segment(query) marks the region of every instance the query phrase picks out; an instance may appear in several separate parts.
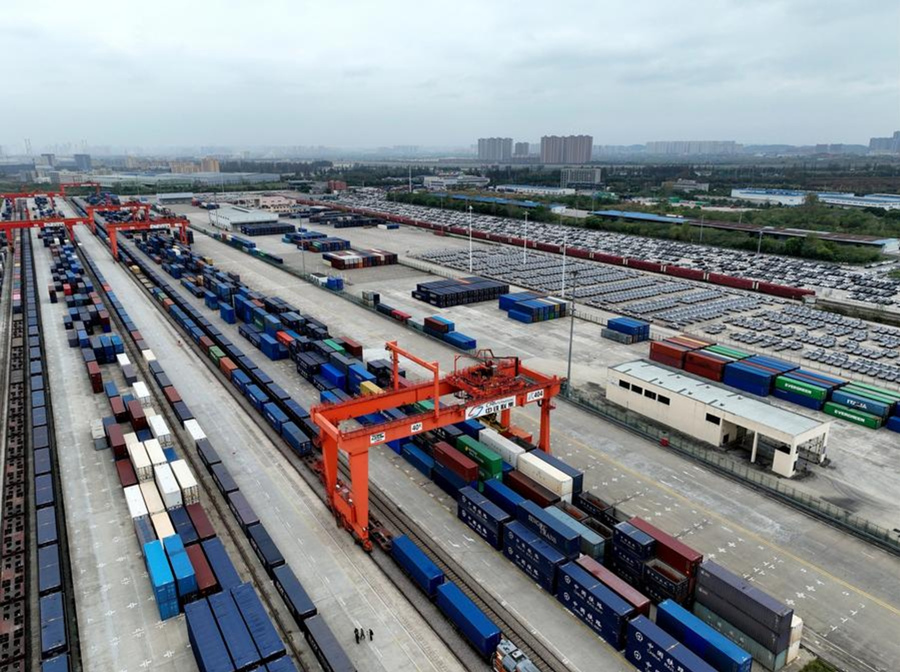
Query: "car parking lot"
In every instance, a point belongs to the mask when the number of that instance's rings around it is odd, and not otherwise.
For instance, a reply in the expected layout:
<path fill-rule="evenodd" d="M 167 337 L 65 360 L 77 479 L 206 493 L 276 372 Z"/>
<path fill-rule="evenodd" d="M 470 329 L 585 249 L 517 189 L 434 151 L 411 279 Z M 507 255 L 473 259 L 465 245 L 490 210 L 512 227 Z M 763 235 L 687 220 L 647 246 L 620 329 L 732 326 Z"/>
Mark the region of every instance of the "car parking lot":
<path fill-rule="evenodd" d="M 900 307 L 900 279 L 888 277 L 885 273 L 890 267 L 881 266 L 873 269 L 853 268 L 830 263 L 703 246 L 696 244 L 647 238 L 545 223 L 528 222 L 472 213 L 471 218 L 473 229 L 559 245 L 565 244 L 613 254 L 787 285 L 825 289 L 841 297 L 876 305 Z M 450 227 L 468 228 L 469 213 L 391 202 L 377 195 L 345 195 L 338 201 L 344 205 L 370 209 Z"/>
<path fill-rule="evenodd" d="M 784 303 L 782 299 L 725 288 L 714 288 L 687 281 L 673 281 L 631 269 L 619 269 L 587 261 L 564 259 L 560 256 L 529 251 L 524 264 L 522 253 L 504 246 L 493 249 L 475 249 L 472 254 L 472 269 L 474 273 L 501 279 L 512 284 L 550 294 L 565 295 L 589 306 L 647 319 L 674 329 L 683 329 L 729 315 L 738 315 L 760 307 Z M 455 249 L 440 249 L 418 255 L 421 260 L 462 271 L 469 270 L 469 255 L 467 251 Z M 563 276 L 564 264 L 566 285 L 564 289 Z"/>

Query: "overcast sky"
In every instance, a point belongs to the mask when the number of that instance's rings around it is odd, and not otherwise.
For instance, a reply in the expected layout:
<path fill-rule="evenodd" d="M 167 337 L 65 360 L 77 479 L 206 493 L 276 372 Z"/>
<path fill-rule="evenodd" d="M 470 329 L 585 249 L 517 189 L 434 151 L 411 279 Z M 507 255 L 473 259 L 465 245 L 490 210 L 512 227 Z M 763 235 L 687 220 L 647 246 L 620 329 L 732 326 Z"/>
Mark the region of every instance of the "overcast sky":
<path fill-rule="evenodd" d="M 25 137 L 36 147 L 65 142 L 126 146 L 181 145 L 287 145 L 378 146 L 401 144 L 468 146 L 481 136 L 501 135 L 534 142 L 543 134 L 589 133 L 597 145 L 680 139 L 733 139 L 745 143 L 868 142 L 868 137 L 900 130 L 900 3 L 896 0 L 555 0 L 454 0 L 447 2 L 376 0 L 150 0 L 142 2 L 3 0 L 0 36 L 4 57 L 0 141 L 8 153 L 21 149 Z"/>

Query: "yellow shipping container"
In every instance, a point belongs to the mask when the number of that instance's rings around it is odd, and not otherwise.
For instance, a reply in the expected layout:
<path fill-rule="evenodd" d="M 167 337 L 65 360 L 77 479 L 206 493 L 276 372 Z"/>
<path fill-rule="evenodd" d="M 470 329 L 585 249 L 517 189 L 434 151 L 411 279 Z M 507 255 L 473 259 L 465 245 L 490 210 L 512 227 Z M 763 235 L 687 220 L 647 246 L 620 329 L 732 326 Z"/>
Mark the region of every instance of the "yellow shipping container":
<path fill-rule="evenodd" d="M 373 395 L 382 393 L 384 391 L 375 384 L 368 381 L 364 381 L 360 383 L 360 391 L 363 396 Z"/>

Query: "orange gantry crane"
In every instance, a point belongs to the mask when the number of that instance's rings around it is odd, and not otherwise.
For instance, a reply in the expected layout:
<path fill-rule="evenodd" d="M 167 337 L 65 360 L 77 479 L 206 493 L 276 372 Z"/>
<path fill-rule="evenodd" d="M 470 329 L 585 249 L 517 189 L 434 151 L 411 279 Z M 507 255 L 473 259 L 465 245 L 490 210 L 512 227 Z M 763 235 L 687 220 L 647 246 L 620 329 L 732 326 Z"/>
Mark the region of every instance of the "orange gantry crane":
<path fill-rule="evenodd" d="M 88 205 L 87 210 L 87 220 L 92 232 L 96 235 L 95 213 L 118 211 L 129 211 L 132 217 L 130 221 L 122 222 L 106 222 L 105 225 L 110 241 L 111 252 L 114 260 L 118 261 L 117 231 L 148 230 L 173 226 L 177 226 L 180 231 L 180 239 L 182 243 L 188 244 L 187 230 L 190 222 L 185 218 L 177 217 L 159 217 L 150 219 L 151 204 L 134 201 L 117 205 L 110 204 L 100 205 Z"/>
<path fill-rule="evenodd" d="M 477 364 L 460 369 L 458 355 L 453 373 L 441 378 L 438 362 L 427 362 L 400 348 L 395 341 L 385 344 L 393 359 L 393 390 L 332 405 L 318 405 L 311 408 L 311 419 L 320 429 L 324 481 L 328 502 L 339 523 L 348 530 L 367 551 L 372 549 L 369 537 L 368 473 L 368 451 L 376 446 L 482 416 L 499 414 L 501 424 L 509 426 L 511 408 L 536 402 L 541 408 L 539 449 L 550 452 L 550 414 L 553 397 L 559 393 L 563 380 L 556 376 L 549 376 L 523 366 L 517 357 L 495 357 L 489 349 L 476 354 Z M 341 427 L 348 420 L 427 400 L 433 402 L 433 410 L 399 420 L 352 429 Z M 431 381 L 400 387 L 399 360 L 401 356 L 430 371 L 433 377 Z M 338 461 L 340 452 L 346 453 L 350 475 L 350 484 L 338 479 Z"/>
<path fill-rule="evenodd" d="M 35 228 L 43 228 L 48 225 L 59 224 L 65 226 L 70 239 L 74 241 L 74 225 L 81 223 L 87 223 L 87 219 L 83 217 L 52 217 L 36 219 L 32 219 L 29 211 L 26 207 L 24 211 L 25 219 L 6 221 L 0 222 L 0 232 L 5 233 L 20 229 Z M 58 196 L 64 196 L 64 192 L 28 192 L 0 194 L 0 200 L 9 199 L 13 201 L 41 196 L 53 199 Z M 7 236 L 8 243 L 12 246 L 12 236 Z"/>

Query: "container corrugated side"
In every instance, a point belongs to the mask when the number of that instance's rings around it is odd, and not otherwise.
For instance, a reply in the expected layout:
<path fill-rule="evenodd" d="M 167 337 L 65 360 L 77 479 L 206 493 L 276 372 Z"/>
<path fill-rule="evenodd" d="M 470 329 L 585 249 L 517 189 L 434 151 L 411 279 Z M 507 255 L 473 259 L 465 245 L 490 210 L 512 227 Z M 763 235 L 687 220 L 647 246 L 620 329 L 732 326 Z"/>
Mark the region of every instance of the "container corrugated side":
<path fill-rule="evenodd" d="M 519 456 L 517 470 L 532 479 L 558 496 L 565 501 L 571 502 L 574 489 L 573 478 L 565 474 L 555 467 L 541 460 L 530 453 L 526 453 Z"/>

